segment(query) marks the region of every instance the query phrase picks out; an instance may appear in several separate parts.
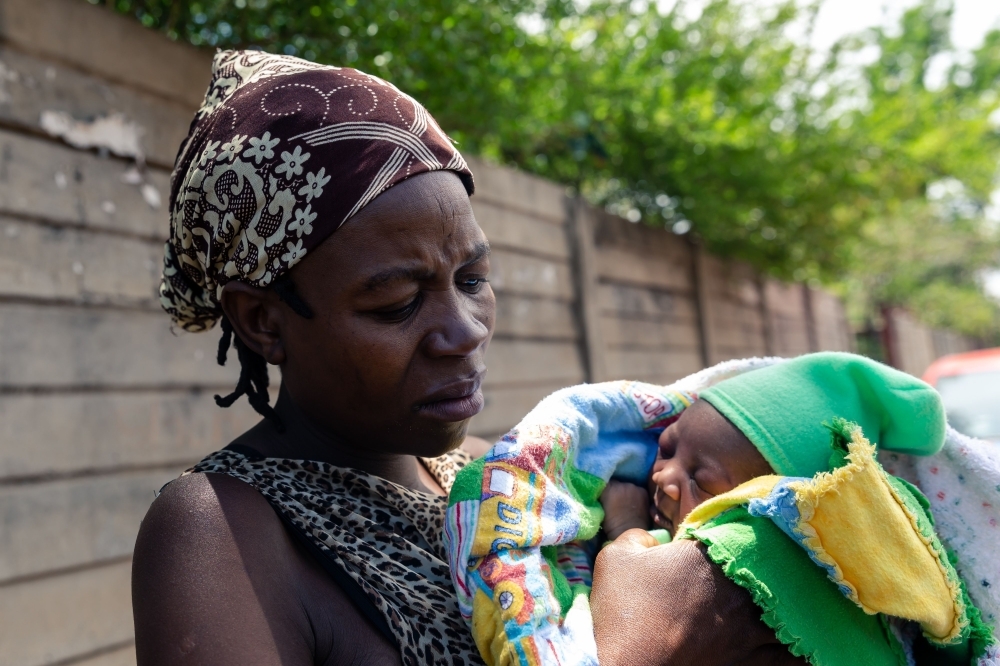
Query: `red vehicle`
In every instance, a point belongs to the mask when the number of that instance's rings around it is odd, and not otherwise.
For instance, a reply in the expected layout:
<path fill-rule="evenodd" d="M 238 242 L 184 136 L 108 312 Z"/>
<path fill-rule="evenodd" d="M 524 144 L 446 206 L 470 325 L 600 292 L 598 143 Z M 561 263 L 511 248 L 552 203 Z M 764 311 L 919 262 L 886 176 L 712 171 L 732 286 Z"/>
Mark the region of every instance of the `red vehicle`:
<path fill-rule="evenodd" d="M 922 379 L 936 388 L 942 396 L 950 425 L 960 432 L 973 437 L 1000 442 L 1000 347 L 945 356 L 932 363 L 925 372 Z"/>

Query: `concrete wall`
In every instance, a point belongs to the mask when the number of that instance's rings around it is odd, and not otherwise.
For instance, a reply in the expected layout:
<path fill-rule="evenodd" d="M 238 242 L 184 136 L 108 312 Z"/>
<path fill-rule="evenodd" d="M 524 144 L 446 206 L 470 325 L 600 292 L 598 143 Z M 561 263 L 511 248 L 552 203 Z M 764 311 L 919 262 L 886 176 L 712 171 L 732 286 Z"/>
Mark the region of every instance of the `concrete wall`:
<path fill-rule="evenodd" d="M 0 0 L 0 665 L 134 664 L 130 599 L 130 559 L 136 531 L 155 490 L 189 464 L 254 422 L 253 413 L 245 404 L 226 411 L 212 407 L 211 394 L 232 387 L 236 369 L 214 366 L 215 336 L 174 336 L 154 297 L 168 222 L 165 215 L 168 169 L 208 79 L 210 55 L 177 45 L 118 16 L 78 0 Z"/>
<path fill-rule="evenodd" d="M 208 79 L 210 54 L 172 43 L 129 20 L 78 0 L 0 0 L 0 666 L 55 664 L 119 665 L 134 663 L 129 584 L 131 554 L 136 531 L 156 489 L 205 454 L 224 445 L 257 419 L 244 401 L 226 411 L 215 407 L 210 395 L 233 387 L 237 369 L 213 363 L 218 334 L 175 334 L 154 299 L 167 223 L 165 208 L 169 167 Z M 626 376 L 665 383 L 724 358 L 850 348 L 842 306 L 826 293 L 761 278 L 746 266 L 714 258 L 667 232 L 634 225 L 569 200 L 561 187 L 514 171 L 472 161 L 480 188 L 472 205 L 494 248 L 492 283 L 498 298 L 497 332 L 489 353 L 486 408 L 473 422 L 472 432 L 490 437 L 507 430 L 542 397 L 560 386 Z"/>
<path fill-rule="evenodd" d="M 768 355 L 791 356 L 821 349 L 848 350 L 853 346 L 842 304 L 828 293 L 798 285 L 788 285 L 760 275 L 748 265 L 711 256 L 684 238 L 662 230 L 631 223 L 585 205 L 568 206 L 577 259 L 577 282 L 588 382 L 627 377 L 666 383 L 704 367 L 731 358 Z"/>

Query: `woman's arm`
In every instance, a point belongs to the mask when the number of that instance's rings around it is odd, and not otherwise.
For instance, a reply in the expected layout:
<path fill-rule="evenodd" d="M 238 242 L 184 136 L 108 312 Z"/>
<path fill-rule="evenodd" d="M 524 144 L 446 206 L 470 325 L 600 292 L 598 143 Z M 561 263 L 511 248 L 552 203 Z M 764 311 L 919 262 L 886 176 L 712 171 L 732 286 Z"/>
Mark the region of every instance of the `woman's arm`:
<path fill-rule="evenodd" d="M 133 562 L 133 605 L 139 666 L 180 664 L 191 665 L 308 665 L 346 661 L 354 663 L 399 663 L 398 653 L 357 611 L 331 579 L 297 548 L 269 504 L 256 490 L 238 480 L 218 475 L 193 474 L 171 483 L 153 504 L 140 529 Z"/>
<path fill-rule="evenodd" d="M 727 579 L 720 569 L 709 560 L 701 545 L 687 539 L 661 546 L 644 530 L 630 530 L 602 550 L 596 561 L 591 601 L 598 650 L 601 666 L 685 666 L 707 666 L 733 664 L 806 664 L 804 660 L 792 656 L 760 618 L 761 613 L 748 592 Z"/>

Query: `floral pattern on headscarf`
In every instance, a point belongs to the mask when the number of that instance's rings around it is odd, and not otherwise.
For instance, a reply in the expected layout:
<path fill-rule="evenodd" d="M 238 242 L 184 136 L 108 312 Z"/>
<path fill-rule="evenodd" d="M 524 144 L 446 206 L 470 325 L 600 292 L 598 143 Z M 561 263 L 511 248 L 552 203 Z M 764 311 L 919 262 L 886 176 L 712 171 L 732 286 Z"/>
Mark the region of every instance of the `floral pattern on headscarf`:
<path fill-rule="evenodd" d="M 327 238 L 336 229 L 389 187 L 415 174 L 436 170 L 456 171 L 470 195 L 474 189 L 472 175 L 461 156 L 424 107 L 386 81 L 353 69 L 319 65 L 300 59 L 254 51 L 220 51 L 213 60 L 213 75 L 206 96 L 180 149 L 171 180 L 170 208 L 171 222 L 160 289 L 160 303 L 178 325 L 191 332 L 211 329 L 222 314 L 219 299 L 222 289 L 231 279 L 266 288 Z"/>

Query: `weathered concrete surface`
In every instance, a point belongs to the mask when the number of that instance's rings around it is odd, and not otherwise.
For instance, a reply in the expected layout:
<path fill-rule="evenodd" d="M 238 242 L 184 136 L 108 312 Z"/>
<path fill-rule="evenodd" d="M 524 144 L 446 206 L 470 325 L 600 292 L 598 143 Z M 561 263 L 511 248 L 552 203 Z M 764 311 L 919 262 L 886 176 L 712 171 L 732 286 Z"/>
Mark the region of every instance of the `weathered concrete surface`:
<path fill-rule="evenodd" d="M 9 45 L 0 47 L 0 119 L 7 127 L 15 127 L 28 132 L 53 135 L 54 125 L 46 128 L 44 120 L 61 116 L 85 125 L 113 117 L 119 117 L 121 126 L 135 135 L 141 153 L 147 162 L 166 168 L 173 163 L 179 143 L 187 133 L 195 107 L 186 102 L 165 99 L 152 93 L 138 91 L 75 68 L 24 53 Z"/>
<path fill-rule="evenodd" d="M 201 102 L 210 77 L 211 52 L 198 50 L 171 41 L 161 34 L 142 28 L 129 18 L 79 0 L 5 0 L 0 6 L 0 38 L 23 52 L 68 65 L 112 82 L 182 103 L 194 110 Z"/>

